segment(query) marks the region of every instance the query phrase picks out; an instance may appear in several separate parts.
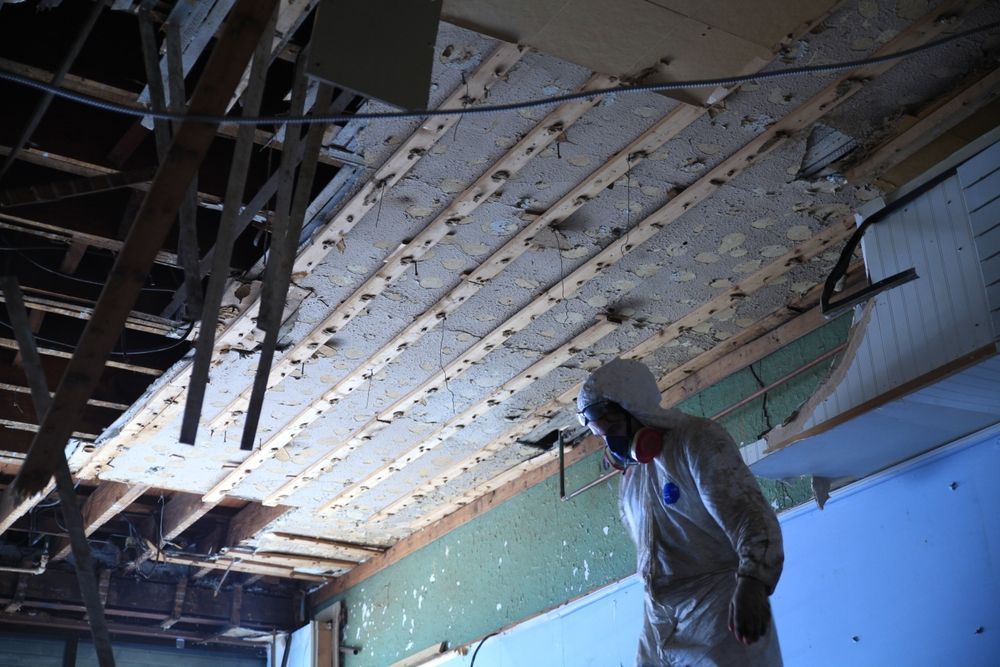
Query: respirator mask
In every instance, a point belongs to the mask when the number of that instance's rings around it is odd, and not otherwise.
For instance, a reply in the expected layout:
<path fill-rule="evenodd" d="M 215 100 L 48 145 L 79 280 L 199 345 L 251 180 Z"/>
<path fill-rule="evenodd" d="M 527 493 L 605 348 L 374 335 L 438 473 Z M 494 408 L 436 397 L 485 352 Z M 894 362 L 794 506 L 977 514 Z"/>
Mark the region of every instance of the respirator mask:
<path fill-rule="evenodd" d="M 626 435 L 601 435 L 607 447 L 607 451 L 611 464 L 619 469 L 632 465 L 650 463 L 662 450 L 662 432 L 654 428 L 641 426 L 630 413 L 614 402 L 602 400 L 589 405 L 577 413 L 578 419 L 582 425 L 589 427 L 590 423 L 604 420 L 615 411 L 624 416 L 627 422 Z"/>

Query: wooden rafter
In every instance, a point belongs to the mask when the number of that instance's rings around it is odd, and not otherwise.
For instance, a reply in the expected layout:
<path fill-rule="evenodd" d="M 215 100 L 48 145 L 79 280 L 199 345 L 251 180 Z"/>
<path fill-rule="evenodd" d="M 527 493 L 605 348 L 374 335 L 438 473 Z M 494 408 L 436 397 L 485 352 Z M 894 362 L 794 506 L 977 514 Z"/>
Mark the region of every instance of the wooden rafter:
<path fill-rule="evenodd" d="M 131 311 L 128 315 L 124 325 L 127 329 L 144 332 L 175 339 L 184 339 L 187 332 L 180 323 L 137 311 Z M 31 296 L 32 289 L 25 288 L 25 306 L 31 311 L 50 313 L 85 321 L 90 319 L 93 315 L 93 307 L 81 305 L 38 296 Z M 0 303 L 4 300 L 0 294 Z"/>
<path fill-rule="evenodd" d="M 118 177 L 122 172 L 114 168 L 39 148 L 25 147 L 19 154 L 18 159 L 27 163 L 85 177 L 94 177 L 99 176 Z M 222 205 L 222 198 L 216 195 L 204 192 L 198 192 L 198 201 L 200 206 L 214 210 L 220 209 Z M 127 186 L 140 191 L 148 191 L 152 185 L 146 182 L 135 182 Z M 0 146 L 0 155 L 7 155 L 11 149 L 6 146 Z"/>
<path fill-rule="evenodd" d="M 89 536 L 128 507 L 147 491 L 148 487 L 140 485 L 129 485 L 117 482 L 103 481 L 87 499 L 80 510 L 83 516 L 85 534 Z M 61 560 L 69 555 L 71 548 L 68 540 L 64 539 L 58 541 L 52 548 L 53 553 L 52 560 Z"/>
<path fill-rule="evenodd" d="M 45 488 L 53 474 L 52 461 L 57 460 L 69 437 L 76 418 L 91 395 L 127 315 L 142 288 L 144 278 L 165 238 L 180 199 L 198 168 L 215 133 L 212 125 L 185 123 L 176 134 L 169 154 L 157 174 L 104 290 L 60 385 L 23 465 L 14 482 L 6 488 L 0 503 L 0 516 L 6 516 L 12 508 Z M 190 106 L 192 113 L 220 115 L 270 13 L 275 8 L 276 0 L 258 2 L 239 0 L 197 86 Z"/>
<path fill-rule="evenodd" d="M 138 93 L 93 80 L 67 73 L 62 85 L 68 90 L 90 96 L 100 100 L 128 106 L 136 104 Z M 4 58 L 0 58 L 0 69 L 43 82 L 51 81 L 52 73 L 44 69 Z M 320 154 L 319 162 L 332 166 L 356 165 L 358 157 L 330 147 L 324 147 Z M 258 145 L 271 147 L 278 150 L 282 149 L 282 143 L 276 140 L 273 134 L 263 129 L 257 128 L 254 133 L 254 142 Z M 218 135 L 235 139 L 239 128 L 231 125 L 224 125 L 217 128 Z"/>
<path fill-rule="evenodd" d="M 28 234 L 48 240 L 69 245 L 79 243 L 116 252 L 120 252 L 124 244 L 122 241 L 45 223 L 18 216 L 0 213 L 0 230 L 7 230 L 19 233 Z M 160 250 L 157 254 L 155 262 L 165 266 L 176 267 L 178 262 L 176 254 Z"/>
<path fill-rule="evenodd" d="M 124 362 L 108 361 L 105 365 L 109 368 L 115 368 L 152 376 L 158 376 L 164 372 L 160 369 Z M 72 359 L 74 355 L 70 352 L 43 347 L 38 347 L 38 351 L 41 355 L 66 359 Z M 11 339 L 0 337 L 0 348 L 18 350 L 17 342 Z"/>
<path fill-rule="evenodd" d="M 801 298 L 791 303 L 781 305 L 766 317 L 740 332 L 664 374 L 658 381 L 662 396 L 662 405 L 673 406 L 686 398 L 718 382 L 734 372 L 749 365 L 827 323 L 818 305 L 823 287 L 822 283 L 813 287 Z M 856 286 L 866 282 L 863 264 L 856 264 L 849 269 L 845 291 L 850 291 Z"/>
<path fill-rule="evenodd" d="M 345 505 L 376 485 L 384 482 L 405 467 L 439 446 L 494 408 L 524 389 L 538 381 L 582 351 L 589 348 L 618 328 L 621 323 L 601 316 L 595 324 L 540 359 L 523 371 L 482 398 L 442 425 L 425 438 L 360 480 L 344 488 L 334 497 L 320 507 L 319 512 L 326 512 Z M 265 504 L 280 501 L 283 497 L 279 490 L 263 500 Z"/>

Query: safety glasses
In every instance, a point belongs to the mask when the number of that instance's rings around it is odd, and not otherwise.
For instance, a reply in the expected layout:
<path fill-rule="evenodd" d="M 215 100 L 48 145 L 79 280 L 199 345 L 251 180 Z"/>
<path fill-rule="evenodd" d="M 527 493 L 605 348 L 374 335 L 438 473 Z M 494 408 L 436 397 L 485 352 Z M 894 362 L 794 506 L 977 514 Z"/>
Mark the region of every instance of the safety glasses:
<path fill-rule="evenodd" d="M 586 426 L 593 422 L 599 421 L 605 418 L 614 411 L 620 410 L 619 406 L 613 402 L 605 400 L 601 400 L 593 403 L 585 407 L 576 414 L 581 425 Z"/>

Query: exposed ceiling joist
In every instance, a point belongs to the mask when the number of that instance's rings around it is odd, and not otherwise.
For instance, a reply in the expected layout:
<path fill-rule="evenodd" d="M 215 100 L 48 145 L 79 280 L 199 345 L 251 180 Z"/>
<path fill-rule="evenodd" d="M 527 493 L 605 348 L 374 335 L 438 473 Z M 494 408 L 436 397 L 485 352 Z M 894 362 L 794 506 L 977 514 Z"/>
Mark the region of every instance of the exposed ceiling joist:
<path fill-rule="evenodd" d="M 441 240 L 454 233 L 451 229 L 467 219 L 476 208 L 496 192 L 534 156 L 539 153 L 599 101 L 595 98 L 566 102 L 552 111 L 474 182 L 459 195 L 408 243 L 399 247 L 386 257 L 381 267 L 286 353 L 280 362 L 275 365 L 268 380 L 268 388 L 275 386 L 287 376 L 292 367 L 312 357 L 316 349 L 362 312 L 370 301 L 380 294 Z M 212 428 L 224 428 L 234 420 L 234 414 L 245 411 L 250 392 L 244 392 L 211 422 Z M 601 75 L 594 75 L 581 87 L 583 91 L 613 86 L 614 80 Z"/>
<path fill-rule="evenodd" d="M 315 233 L 306 248 L 296 257 L 293 274 L 307 273 L 338 244 L 361 218 L 377 204 L 380 194 L 399 180 L 457 121 L 457 117 L 444 117 L 424 124 L 405 141 L 348 202 Z M 143 430 L 160 427 L 177 416 L 183 404 L 182 398 L 190 372 L 189 367 L 180 370 L 147 401 L 143 411 L 124 427 L 119 436 L 107 442 L 81 473 L 87 477 L 95 476 L 102 466 L 131 445 Z M 508 72 L 522 57 L 525 49 L 504 43 L 492 53 L 460 87 L 456 88 L 440 106 L 444 108 L 460 108 L 482 100 L 491 86 Z M 218 338 L 216 346 L 234 345 L 253 334 L 259 306 L 259 292 L 246 296 L 247 303 Z M 242 286 L 233 284 L 228 291 L 239 292 Z"/>

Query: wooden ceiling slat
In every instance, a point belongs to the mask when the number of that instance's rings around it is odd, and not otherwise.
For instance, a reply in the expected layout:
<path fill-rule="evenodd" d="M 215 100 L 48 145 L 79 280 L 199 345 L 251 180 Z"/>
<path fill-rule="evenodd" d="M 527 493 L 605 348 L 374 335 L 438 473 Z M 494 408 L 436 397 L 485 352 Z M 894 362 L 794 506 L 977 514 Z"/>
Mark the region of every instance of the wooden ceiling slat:
<path fill-rule="evenodd" d="M 845 175 L 850 182 L 866 178 L 876 179 L 892 166 L 907 158 L 1000 96 L 1000 69 L 994 69 L 957 94 L 949 97 L 940 104 L 926 111 L 906 130 L 895 135 L 873 150 L 866 158 L 864 164 L 851 169 Z"/>
<path fill-rule="evenodd" d="M 337 307 L 294 344 L 273 367 L 267 381 L 268 389 L 276 386 L 298 365 L 312 357 L 316 349 L 365 310 L 371 300 L 381 294 L 438 243 L 454 234 L 453 228 L 497 192 L 516 173 L 598 102 L 596 98 L 566 102 L 549 113 L 444 209 L 411 240 L 390 253 L 376 272 L 339 303 Z M 210 428 L 223 429 L 246 410 L 250 391 L 243 392 L 212 420 Z M 595 74 L 581 87 L 581 91 L 608 88 L 616 82 L 613 78 Z"/>
<path fill-rule="evenodd" d="M 442 117 L 437 122 L 424 124 L 402 143 L 389 159 L 353 197 L 315 233 L 306 249 L 297 258 L 292 273 L 310 273 L 319 262 L 377 202 L 379 193 L 402 178 L 412 167 L 457 121 L 457 117 Z M 191 369 L 189 365 L 163 385 L 147 400 L 145 410 L 122 428 L 119 436 L 107 442 L 80 473 L 87 478 L 95 477 L 103 467 L 120 452 L 128 448 L 142 431 L 161 428 L 176 417 L 182 408 L 184 394 Z M 522 57 L 525 49 L 511 44 L 501 44 L 466 80 L 465 84 L 458 86 L 442 104 L 440 108 L 460 108 L 483 100 L 490 87 L 504 76 Z M 243 340 L 253 338 L 260 302 L 259 291 L 236 301 L 248 304 L 235 319 L 231 321 L 216 343 L 217 347 L 237 345 Z M 235 290 L 243 286 L 231 283 L 228 289 Z M 289 303 L 287 310 L 297 308 L 297 303 Z"/>
<path fill-rule="evenodd" d="M 328 512 L 344 506 L 375 486 L 384 482 L 467 427 L 472 426 L 476 420 L 520 391 L 540 380 L 584 350 L 592 347 L 599 341 L 617 329 L 621 322 L 600 317 L 595 324 L 549 353 L 442 425 L 432 433 L 405 451 L 395 456 L 392 461 L 377 468 L 362 479 L 347 486 L 322 505 L 318 512 Z M 277 503 L 284 498 L 284 492 L 280 489 L 264 499 L 265 504 Z"/>
<path fill-rule="evenodd" d="M 119 240 L 54 225 L 4 213 L 0 213 L 0 229 L 31 235 L 60 243 L 71 244 L 79 242 L 94 247 L 120 252 L 124 244 Z M 160 250 L 157 254 L 155 262 L 164 266 L 177 267 L 179 263 L 175 254 Z"/>

